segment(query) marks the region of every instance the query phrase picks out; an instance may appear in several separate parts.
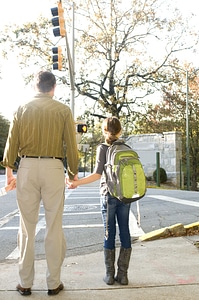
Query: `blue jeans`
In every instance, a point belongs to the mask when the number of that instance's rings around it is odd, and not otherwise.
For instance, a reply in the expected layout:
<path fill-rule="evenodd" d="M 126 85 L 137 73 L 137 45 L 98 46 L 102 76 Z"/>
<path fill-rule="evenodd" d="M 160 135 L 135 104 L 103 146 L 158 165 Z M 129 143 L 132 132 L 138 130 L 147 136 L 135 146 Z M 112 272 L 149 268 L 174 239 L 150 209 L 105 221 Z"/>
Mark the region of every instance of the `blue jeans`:
<path fill-rule="evenodd" d="M 116 219 L 118 224 L 121 247 L 126 248 L 131 248 L 131 240 L 129 226 L 129 220 L 130 204 L 125 204 L 116 198 L 112 196 L 108 193 L 106 196 L 102 195 L 100 199 L 101 203 L 102 220 L 103 220 L 104 227 L 105 233 L 104 244 L 104 248 L 110 249 L 114 249 L 115 248 L 116 226 Z"/>

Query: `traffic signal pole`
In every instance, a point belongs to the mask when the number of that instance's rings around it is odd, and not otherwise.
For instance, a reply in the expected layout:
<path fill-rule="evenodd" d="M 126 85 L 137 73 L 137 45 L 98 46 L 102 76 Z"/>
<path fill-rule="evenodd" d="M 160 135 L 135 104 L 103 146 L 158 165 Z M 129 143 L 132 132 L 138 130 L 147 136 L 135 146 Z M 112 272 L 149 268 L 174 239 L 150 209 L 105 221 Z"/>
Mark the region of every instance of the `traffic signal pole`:
<path fill-rule="evenodd" d="M 72 2 L 72 63 L 73 71 L 72 75 L 73 79 L 73 90 L 71 86 L 71 109 L 73 116 L 74 118 L 75 116 L 75 105 L 74 101 L 75 97 L 75 49 L 74 45 L 75 37 L 75 4 L 76 3 Z"/>
<path fill-rule="evenodd" d="M 67 58 L 69 71 L 69 75 L 71 90 L 71 99 L 70 103 L 71 111 L 74 118 L 74 102 L 75 86 L 74 79 L 75 75 L 74 66 L 74 18 L 74 3 L 73 1 L 72 9 L 73 13 L 72 20 L 72 58 L 71 56 L 70 49 L 67 36 L 66 27 L 65 29 L 64 11 L 62 7 L 62 2 L 63 1 L 59 0 L 58 5 L 57 7 L 51 9 L 52 14 L 54 18 L 52 19 L 52 23 L 55 28 L 53 30 L 54 36 L 58 36 L 65 37 L 66 44 Z M 62 68 L 61 59 L 60 56 L 62 55 L 58 53 L 58 55 L 54 55 L 54 64 L 53 69 L 56 69 L 61 70 Z"/>
<path fill-rule="evenodd" d="M 68 41 L 67 37 L 67 33 L 65 37 L 66 43 L 67 59 L 68 60 L 69 74 L 71 90 L 71 102 L 70 104 L 73 117 L 74 117 L 74 95 L 75 91 L 74 76 L 75 72 L 74 74 L 74 63 L 73 63 L 71 55 Z"/>

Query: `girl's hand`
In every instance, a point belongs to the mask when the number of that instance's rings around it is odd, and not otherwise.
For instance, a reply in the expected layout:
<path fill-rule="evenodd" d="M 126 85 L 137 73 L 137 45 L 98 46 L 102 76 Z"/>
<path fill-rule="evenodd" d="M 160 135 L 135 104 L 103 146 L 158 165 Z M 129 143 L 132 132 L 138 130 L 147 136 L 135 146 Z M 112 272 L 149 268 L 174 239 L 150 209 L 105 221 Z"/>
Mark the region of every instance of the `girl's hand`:
<path fill-rule="evenodd" d="M 12 179 L 10 183 L 5 187 L 6 191 L 7 192 L 15 189 L 16 187 L 16 178 L 15 178 L 13 179 Z"/>

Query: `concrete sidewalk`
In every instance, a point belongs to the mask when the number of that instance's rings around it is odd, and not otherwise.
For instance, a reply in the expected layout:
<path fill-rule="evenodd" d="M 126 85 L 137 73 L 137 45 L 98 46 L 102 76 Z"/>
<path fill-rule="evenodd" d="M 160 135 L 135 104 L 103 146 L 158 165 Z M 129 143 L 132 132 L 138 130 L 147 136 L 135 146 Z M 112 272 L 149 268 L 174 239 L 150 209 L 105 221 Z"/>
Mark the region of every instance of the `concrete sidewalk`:
<path fill-rule="evenodd" d="M 105 272 L 103 251 L 86 255 L 70 257 L 65 259 L 62 270 L 62 280 L 66 288 L 56 296 L 50 297 L 54 299 L 81 300 L 96 300 L 125 299 L 144 300 L 169 299 L 194 300 L 199 298 L 199 250 L 194 244 L 199 238 L 198 236 L 187 237 L 176 237 L 145 242 L 137 240 L 132 246 L 133 250 L 129 270 L 129 286 L 122 286 L 116 283 L 112 286 L 106 285 L 103 281 L 103 277 Z M 15 300 L 24 298 L 16 292 L 15 288 L 18 282 L 18 267 L 17 262 L 8 262 L 0 264 L 1 271 L 0 274 L 0 300 Z M 36 260 L 36 269 L 35 282 L 32 291 L 32 295 L 25 298 L 30 299 L 48 299 L 46 284 L 45 280 L 46 262 L 42 260 Z"/>

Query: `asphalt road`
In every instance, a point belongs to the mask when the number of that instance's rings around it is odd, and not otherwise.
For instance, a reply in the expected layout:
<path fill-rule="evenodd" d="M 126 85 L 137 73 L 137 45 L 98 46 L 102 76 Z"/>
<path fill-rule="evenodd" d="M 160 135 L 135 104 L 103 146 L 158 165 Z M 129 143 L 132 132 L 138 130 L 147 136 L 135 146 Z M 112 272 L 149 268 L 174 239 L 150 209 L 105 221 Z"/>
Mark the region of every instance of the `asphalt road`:
<path fill-rule="evenodd" d="M 63 226 L 67 242 L 67 256 L 90 253 L 103 250 L 103 237 L 104 233 L 100 209 L 98 182 L 89 185 L 80 187 L 74 190 L 66 190 L 66 198 L 64 207 Z M 137 210 L 136 203 L 132 203 L 130 217 L 130 225 L 132 240 L 145 233 L 164 227 L 178 223 L 189 224 L 198 221 L 199 216 L 199 212 L 198 208 L 199 204 L 198 198 L 199 192 L 193 192 L 174 190 L 148 189 L 144 198 L 139 201 L 141 221 L 141 227 L 137 227 Z M 19 216 L 16 201 L 16 192 L 13 191 L 0 198 L 0 238 L 1 242 L 0 251 L 0 262 L 5 261 L 14 260 L 18 258 L 17 241 L 17 236 L 19 220 Z M 35 253 L 36 259 L 41 259 L 45 258 L 44 249 L 45 221 L 43 206 L 41 205 L 39 220 L 36 232 Z M 5 175 L 0 175 L 0 188 L 4 185 L 5 179 Z M 119 235 L 117 235 L 117 243 L 119 243 Z"/>
<path fill-rule="evenodd" d="M 145 197 L 140 200 L 141 226 L 145 233 L 158 229 L 169 226 L 179 223 L 186 225 L 195 222 L 199 221 L 199 192 L 190 191 L 174 190 L 148 189 Z M 137 212 L 132 204 L 132 209 L 135 214 Z"/>

